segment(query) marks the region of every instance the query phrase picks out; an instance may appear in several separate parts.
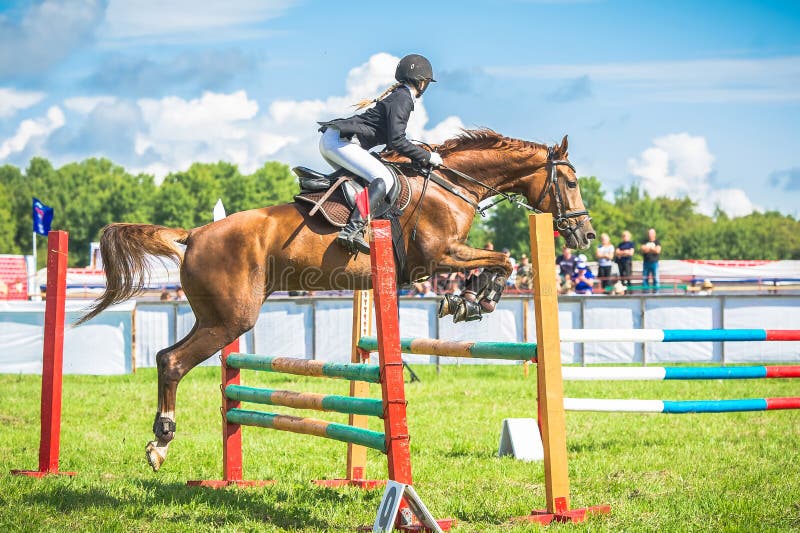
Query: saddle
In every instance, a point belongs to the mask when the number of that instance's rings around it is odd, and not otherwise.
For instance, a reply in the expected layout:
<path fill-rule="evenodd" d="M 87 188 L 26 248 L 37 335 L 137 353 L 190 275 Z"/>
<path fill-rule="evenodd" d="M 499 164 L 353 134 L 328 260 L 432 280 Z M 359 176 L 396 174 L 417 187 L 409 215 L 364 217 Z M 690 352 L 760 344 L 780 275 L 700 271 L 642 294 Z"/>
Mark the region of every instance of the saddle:
<path fill-rule="evenodd" d="M 291 169 L 299 179 L 301 192 L 293 198 L 300 205 L 307 207 L 309 216 L 314 216 L 318 212 L 332 225 L 340 228 L 346 225 L 356 204 L 356 196 L 365 188 L 360 179 L 345 169 L 340 169 L 328 175 L 301 166 Z M 375 218 L 387 218 L 391 211 L 396 210 L 401 213 L 408 205 L 411 199 L 409 179 L 398 168 L 392 165 L 387 165 L 393 176 L 394 184 L 384 203 L 379 207 L 378 212 L 370 214 Z"/>

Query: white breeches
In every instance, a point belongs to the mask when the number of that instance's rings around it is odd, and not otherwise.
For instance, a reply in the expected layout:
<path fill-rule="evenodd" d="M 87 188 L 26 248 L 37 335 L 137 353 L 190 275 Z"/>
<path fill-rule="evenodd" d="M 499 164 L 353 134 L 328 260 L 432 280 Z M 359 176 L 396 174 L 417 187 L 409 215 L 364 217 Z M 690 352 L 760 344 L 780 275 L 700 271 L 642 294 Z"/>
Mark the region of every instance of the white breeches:
<path fill-rule="evenodd" d="M 391 191 L 394 184 L 393 177 L 389 169 L 359 145 L 355 136 L 352 141 L 340 138 L 339 131 L 332 127 L 328 127 L 320 139 L 319 147 L 322 157 L 335 169 L 344 168 L 358 175 L 370 183 L 376 179 L 384 180 L 387 194 Z"/>

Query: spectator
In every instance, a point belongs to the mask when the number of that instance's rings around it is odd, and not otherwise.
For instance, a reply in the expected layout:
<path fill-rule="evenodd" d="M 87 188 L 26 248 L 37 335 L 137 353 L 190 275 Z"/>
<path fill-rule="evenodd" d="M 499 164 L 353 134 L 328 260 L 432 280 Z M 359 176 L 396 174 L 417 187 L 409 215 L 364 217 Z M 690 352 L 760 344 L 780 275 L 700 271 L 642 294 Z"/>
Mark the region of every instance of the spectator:
<path fill-rule="evenodd" d="M 560 269 L 559 273 L 562 283 L 566 280 L 571 278 L 575 270 L 576 258 L 572 255 L 572 251 L 565 245 L 562 249 L 562 254 L 556 258 L 556 263 Z"/>
<path fill-rule="evenodd" d="M 503 248 L 502 252 L 506 257 L 512 266 L 512 270 L 506 281 L 506 286 L 511 287 L 515 287 L 515 282 L 517 267 L 517 263 L 515 259 L 511 255 L 509 248 Z"/>
<path fill-rule="evenodd" d="M 657 292 L 659 284 L 658 267 L 659 258 L 661 253 L 661 247 L 660 243 L 657 239 L 655 229 L 651 228 L 648 231 L 648 241 L 641 245 L 640 249 L 643 256 L 643 289 L 646 290 L 650 289 L 653 293 Z M 652 290 L 650 280 L 652 277 Z"/>
<path fill-rule="evenodd" d="M 611 244 L 609 235 L 606 232 L 601 235 L 601 242 L 597 249 L 596 256 L 598 263 L 598 274 L 603 290 L 613 285 L 613 280 L 611 279 L 612 265 L 615 250 L 613 244 Z"/>
<path fill-rule="evenodd" d="M 532 280 L 533 282 L 532 268 L 527 255 L 523 253 L 521 256 L 519 264 L 517 267 L 515 282 L 516 289 L 527 290 L 532 289 Z M 559 275 L 559 286 L 561 282 Z M 559 273 L 560 269 L 558 269 Z"/>
<path fill-rule="evenodd" d="M 635 245 L 631 240 L 631 233 L 626 230 L 622 232 L 622 241 L 617 247 L 614 254 L 616 259 L 615 259 L 618 266 L 620 279 L 625 286 L 630 285 L 630 280 L 632 272 L 632 259 L 635 249 Z"/>
<path fill-rule="evenodd" d="M 487 250 L 494 250 L 494 246 L 492 242 L 490 241 L 486 241 L 488 242 L 484 245 L 484 249 Z"/>
<path fill-rule="evenodd" d="M 176 287 L 174 300 L 181 301 L 183 301 L 187 299 L 183 290 L 181 286 L 177 286 L 179 287 Z"/>
<path fill-rule="evenodd" d="M 426 281 L 422 283 L 415 284 L 416 292 L 415 297 L 436 297 L 436 293 L 433 290 L 432 285 L 430 281 Z"/>
<path fill-rule="evenodd" d="M 170 296 L 168 289 L 165 287 L 160 294 L 160 301 L 168 301 L 171 299 Z"/>
<path fill-rule="evenodd" d="M 576 294 L 592 294 L 592 288 L 596 280 L 590 269 L 585 261 L 581 261 L 576 264 L 576 269 L 572 277 Z"/>

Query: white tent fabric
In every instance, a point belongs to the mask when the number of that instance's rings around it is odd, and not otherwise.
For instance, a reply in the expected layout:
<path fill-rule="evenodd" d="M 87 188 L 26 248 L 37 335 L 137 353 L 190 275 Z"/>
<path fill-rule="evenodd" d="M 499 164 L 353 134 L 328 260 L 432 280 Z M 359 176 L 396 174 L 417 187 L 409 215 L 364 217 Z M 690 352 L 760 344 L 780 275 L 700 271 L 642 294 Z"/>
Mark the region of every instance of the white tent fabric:
<path fill-rule="evenodd" d="M 110 308 L 99 316 L 79 327 L 73 328 L 68 325 L 65 329 L 63 369 L 64 374 L 85 374 L 102 375 L 130 373 L 133 369 L 132 348 L 132 334 L 134 302 L 127 302 Z M 44 302 L 0 302 L 0 373 L 42 373 Z M 66 323 L 70 324 L 77 320 L 86 306 L 86 302 L 70 302 L 66 305 Z"/>

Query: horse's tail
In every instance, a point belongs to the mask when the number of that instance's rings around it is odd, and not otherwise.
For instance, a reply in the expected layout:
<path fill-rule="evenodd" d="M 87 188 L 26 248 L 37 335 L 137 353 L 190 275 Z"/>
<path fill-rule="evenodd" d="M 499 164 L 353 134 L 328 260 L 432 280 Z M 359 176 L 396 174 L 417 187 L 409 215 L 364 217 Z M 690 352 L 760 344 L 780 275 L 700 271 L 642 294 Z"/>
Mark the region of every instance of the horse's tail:
<path fill-rule="evenodd" d="M 79 319 L 75 325 L 83 323 L 96 316 L 110 305 L 124 301 L 142 292 L 149 281 L 150 267 L 148 256 L 170 257 L 180 264 L 183 259 L 183 251 L 175 244 L 185 244 L 189 235 L 189 231 L 177 228 L 170 228 L 156 225 L 116 223 L 105 227 L 100 242 L 100 250 L 106 277 L 106 290 L 91 306 L 89 312 Z"/>

